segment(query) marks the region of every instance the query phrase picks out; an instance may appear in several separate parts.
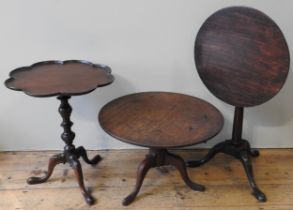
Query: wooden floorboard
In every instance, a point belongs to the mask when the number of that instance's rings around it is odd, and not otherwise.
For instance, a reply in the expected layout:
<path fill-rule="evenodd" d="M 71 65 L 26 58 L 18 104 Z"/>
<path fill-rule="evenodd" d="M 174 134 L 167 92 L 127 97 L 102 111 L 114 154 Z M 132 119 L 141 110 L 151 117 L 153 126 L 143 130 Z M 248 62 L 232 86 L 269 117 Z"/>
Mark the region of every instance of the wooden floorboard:
<path fill-rule="evenodd" d="M 166 167 L 150 170 L 145 179 L 141 190 L 136 200 L 127 207 L 122 206 L 121 201 L 127 194 L 131 192 L 136 180 L 136 170 L 138 165 L 142 160 L 147 152 L 146 150 L 122 150 L 100 151 L 90 151 L 89 156 L 99 154 L 104 158 L 97 166 L 92 167 L 82 162 L 86 186 L 91 186 L 92 195 L 98 200 L 92 208 L 86 205 L 77 185 L 73 172 L 67 164 L 57 166 L 51 178 L 47 183 L 36 185 L 28 185 L 25 180 L 30 175 L 42 175 L 42 171 L 46 169 L 48 158 L 57 152 L 0 152 L 0 209 L 6 210 L 15 209 L 39 209 L 43 210 L 50 209 L 64 209 L 69 210 L 82 209 L 86 210 L 93 209 L 109 209 L 113 210 L 126 209 L 132 210 L 136 209 L 177 210 L 189 210 L 193 209 L 202 210 L 293 210 L 293 149 L 266 149 L 261 151 L 261 156 L 252 160 L 256 179 L 259 186 L 266 194 L 268 199 L 267 203 L 259 203 L 251 196 L 246 177 L 240 162 L 230 157 L 220 154 L 207 164 L 199 168 L 188 169 L 191 179 L 196 182 L 205 185 L 207 189 L 205 192 L 194 192 L 184 184 L 178 172 L 173 167 Z M 202 157 L 207 151 L 174 151 L 186 159 Z"/>

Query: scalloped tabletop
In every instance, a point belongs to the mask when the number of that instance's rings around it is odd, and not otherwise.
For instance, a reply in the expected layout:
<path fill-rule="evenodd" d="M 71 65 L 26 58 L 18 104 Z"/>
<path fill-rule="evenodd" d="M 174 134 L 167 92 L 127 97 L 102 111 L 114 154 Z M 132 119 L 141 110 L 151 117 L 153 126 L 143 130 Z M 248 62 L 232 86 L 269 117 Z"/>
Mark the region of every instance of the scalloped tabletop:
<path fill-rule="evenodd" d="M 36 63 L 30 66 L 18 68 L 12 71 L 9 79 L 5 81 L 5 86 L 13 90 L 22 91 L 31 96 L 44 97 L 62 95 L 80 95 L 88 93 L 99 87 L 107 85 L 113 82 L 114 78 L 109 67 L 104 65 L 94 64 L 86 61 L 74 60 L 69 60 L 67 61 L 47 61 Z"/>

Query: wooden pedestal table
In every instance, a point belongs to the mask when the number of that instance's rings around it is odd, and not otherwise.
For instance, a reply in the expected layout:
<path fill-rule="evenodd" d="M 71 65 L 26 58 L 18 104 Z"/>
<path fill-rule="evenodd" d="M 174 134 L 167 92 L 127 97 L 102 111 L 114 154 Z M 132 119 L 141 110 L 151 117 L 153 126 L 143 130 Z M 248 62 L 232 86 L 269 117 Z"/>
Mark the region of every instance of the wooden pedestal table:
<path fill-rule="evenodd" d="M 266 201 L 266 196 L 259 188 L 254 179 L 251 158 L 259 155 L 259 151 L 251 148 L 249 142 L 242 138 L 242 129 L 244 108 L 259 105 L 269 100 L 279 92 L 286 80 L 289 68 L 289 50 L 285 39 L 280 29 L 275 22 L 262 12 L 251 8 L 243 7 L 229 7 L 220 10 L 211 15 L 203 24 L 200 29 L 197 36 L 194 49 L 194 55 L 197 69 L 200 77 L 209 90 L 219 99 L 235 107 L 232 138 L 228 140 L 220 142 L 213 147 L 205 157 L 200 160 L 194 160 L 188 161 L 188 166 L 192 167 L 196 167 L 206 163 L 210 160 L 218 153 L 223 153 L 231 156 L 239 160 L 243 165 L 253 194 L 257 200 L 262 202 Z"/>
<path fill-rule="evenodd" d="M 45 182 L 49 179 L 56 165 L 60 163 L 69 163 L 75 173 L 78 183 L 86 202 L 90 205 L 94 203 L 94 199 L 85 188 L 84 183 L 82 169 L 79 159 L 81 156 L 86 163 L 94 165 L 102 159 L 98 154 L 90 161 L 87 155 L 86 150 L 82 147 L 75 148 L 73 141 L 75 137 L 75 133 L 70 129 L 73 124 L 70 120 L 72 109 L 68 101 L 71 96 L 86 94 L 94 90 L 98 87 L 104 86 L 110 84 L 114 78 L 109 67 L 90 63 L 90 62 L 74 60 L 68 61 L 47 61 L 34 64 L 31 66 L 19 68 L 10 73 L 10 78 L 4 83 L 9 89 L 22 91 L 31 96 L 42 97 L 57 96 L 61 103 L 59 108 L 59 112 L 63 120 L 61 126 L 65 129 L 61 136 L 62 139 L 66 144 L 63 152 L 50 158 L 48 166 L 48 170 L 44 177 L 31 177 L 27 180 L 28 184 L 37 184 Z"/>
<path fill-rule="evenodd" d="M 201 185 L 192 182 L 188 176 L 184 160 L 177 155 L 168 152 L 168 149 L 176 148 L 193 145 L 206 141 L 214 136 L 221 130 L 223 123 L 223 118 L 220 112 L 212 105 L 200 99 L 182 94 L 163 92 L 145 92 L 125 96 L 114 100 L 109 103 L 102 108 L 99 115 L 99 120 L 102 127 L 107 133 L 120 140 L 128 143 L 149 148 L 149 152 L 139 166 L 137 174 L 137 181 L 133 192 L 124 199 L 123 205 L 128 205 L 134 200 L 139 191 L 146 173 L 150 168 L 168 165 L 172 165 L 176 167 L 180 173 L 185 183 L 192 189 L 198 191 L 203 191 L 205 188 Z"/>

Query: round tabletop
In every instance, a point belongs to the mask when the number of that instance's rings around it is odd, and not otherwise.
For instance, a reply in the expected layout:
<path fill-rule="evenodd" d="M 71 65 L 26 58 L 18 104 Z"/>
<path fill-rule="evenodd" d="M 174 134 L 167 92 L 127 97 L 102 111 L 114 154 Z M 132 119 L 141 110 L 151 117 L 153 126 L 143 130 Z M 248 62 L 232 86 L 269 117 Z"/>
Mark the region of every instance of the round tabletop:
<path fill-rule="evenodd" d="M 202 142 L 206 141 L 216 135 L 221 129 L 223 125 L 223 118 L 219 110 L 209 103 L 201 99 L 183 94 L 163 92 L 144 92 L 124 96 L 111 101 L 102 108 L 99 114 L 99 121 L 103 129 L 112 136 L 122 141 L 136 145 L 152 148 L 173 148 L 193 145 Z"/>
<path fill-rule="evenodd" d="M 43 97 L 61 95 L 71 96 L 72 95 L 80 95 L 88 93 L 92 91 L 98 87 L 107 85 L 113 82 L 114 78 L 111 74 L 111 69 L 107 66 L 91 63 L 86 61 L 74 60 L 70 60 L 66 61 L 47 61 L 36 63 L 30 66 L 18 68 L 14 70 L 10 73 L 10 78 L 5 83 L 6 87 L 10 88 L 10 89 L 22 91 L 29 95 L 39 97 Z"/>
<path fill-rule="evenodd" d="M 207 87 L 215 96 L 229 104 L 240 107 L 254 106 L 265 102 L 270 99 L 279 92 L 286 80 L 289 68 L 289 50 L 285 39 L 280 29 L 273 20 L 263 13 L 255 9 L 244 7 L 229 7 L 220 10 L 213 14 L 204 22 L 199 31 L 196 40 L 194 50 L 195 60 L 198 72 L 202 80 Z"/>

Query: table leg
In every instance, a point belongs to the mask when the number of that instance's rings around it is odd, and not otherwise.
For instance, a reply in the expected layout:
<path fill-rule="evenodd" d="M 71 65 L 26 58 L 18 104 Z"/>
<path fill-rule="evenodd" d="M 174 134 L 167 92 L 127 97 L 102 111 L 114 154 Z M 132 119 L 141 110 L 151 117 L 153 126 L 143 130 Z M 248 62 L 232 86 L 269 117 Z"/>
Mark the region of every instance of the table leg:
<path fill-rule="evenodd" d="M 166 154 L 165 163 L 167 165 L 171 165 L 175 166 L 178 171 L 179 171 L 182 177 L 182 178 L 186 184 L 188 186 L 192 189 L 196 191 L 204 191 L 205 189 L 205 187 L 201 185 L 195 183 L 191 181 L 187 173 L 187 171 L 184 160 L 179 156 L 174 154 L 168 153 Z"/>
<path fill-rule="evenodd" d="M 66 161 L 66 159 L 63 153 L 59 154 L 57 154 L 53 156 L 49 159 L 48 170 L 49 171 L 45 172 L 45 176 L 41 177 L 31 177 L 27 179 L 27 183 L 30 184 L 37 184 L 46 182 L 50 177 L 51 176 L 54 169 L 56 165 L 62 163 L 64 164 Z"/>
<path fill-rule="evenodd" d="M 197 160 L 187 161 L 187 166 L 190 167 L 197 167 L 207 162 L 213 158 L 217 153 L 223 153 L 232 156 L 241 161 L 242 164 L 245 170 L 249 183 L 250 186 L 253 192 L 252 193 L 258 201 L 264 202 L 266 201 L 266 197 L 264 193 L 259 189 L 254 179 L 252 166 L 251 161 L 251 157 L 256 157 L 259 155 L 259 151 L 251 148 L 248 141 L 242 139 L 239 144 L 240 145 L 234 145 L 232 141 L 231 140 L 227 140 L 216 145 L 211 149 L 209 151 L 207 155 L 203 158 L 199 160 Z"/>
<path fill-rule="evenodd" d="M 123 205 L 126 206 L 128 205 L 134 200 L 138 193 L 140 189 L 142 184 L 145 177 L 145 176 L 150 168 L 155 167 L 155 157 L 152 155 L 147 155 L 145 159 L 141 162 L 138 168 L 137 174 L 137 178 L 135 187 L 132 193 L 127 196 L 123 201 Z"/>
<path fill-rule="evenodd" d="M 48 166 L 48 170 L 43 177 L 30 177 L 27 181 L 28 184 L 37 184 L 45 182 L 49 179 L 56 165 L 61 163 L 66 164 L 64 163 L 69 163 L 72 169 L 74 170 L 79 186 L 87 204 L 92 205 L 94 202 L 94 198 L 90 194 L 85 188 L 84 183 L 82 169 L 79 159 L 81 156 L 85 162 L 92 165 L 96 165 L 102 158 L 97 154 L 91 161 L 88 157 L 85 149 L 82 147 L 74 148 L 73 141 L 75 137 L 75 133 L 71 130 L 71 126 L 74 124 L 70 121 L 70 117 L 72 110 L 71 106 L 68 102 L 69 96 L 59 96 L 58 99 L 62 102 L 59 108 L 59 112 L 63 120 L 61 124 L 64 130 L 61 136 L 62 140 L 66 143 L 63 153 L 55 155 L 50 158 Z"/>
<path fill-rule="evenodd" d="M 81 166 L 80 162 L 76 156 L 75 155 L 71 155 L 69 156 L 68 157 L 68 162 L 73 170 L 74 170 L 75 175 L 79 185 L 81 191 L 87 204 L 91 205 L 94 204 L 95 200 L 85 188 L 83 177 L 82 167 Z"/>
<path fill-rule="evenodd" d="M 96 155 L 91 161 L 88 157 L 86 151 L 81 145 L 80 147 L 76 148 L 76 154 L 80 157 L 82 157 L 84 161 L 88 164 L 92 165 L 96 165 L 98 162 L 102 160 L 101 156 L 100 155 Z"/>
<path fill-rule="evenodd" d="M 188 186 L 192 189 L 198 191 L 204 191 L 204 186 L 192 182 L 188 176 L 184 160 L 180 157 L 176 155 L 172 154 L 167 151 L 167 149 L 150 149 L 148 155 L 147 153 L 146 157 L 141 163 L 138 168 L 137 174 L 137 178 L 135 187 L 132 193 L 129 194 L 123 201 L 123 205 L 128 205 L 132 202 L 133 202 L 138 193 L 140 189 L 146 174 L 150 168 L 158 167 L 166 165 L 171 165 L 175 166 L 180 173 L 183 179 Z"/>

